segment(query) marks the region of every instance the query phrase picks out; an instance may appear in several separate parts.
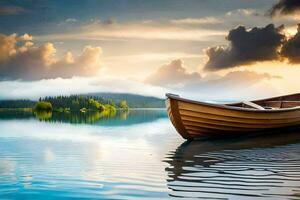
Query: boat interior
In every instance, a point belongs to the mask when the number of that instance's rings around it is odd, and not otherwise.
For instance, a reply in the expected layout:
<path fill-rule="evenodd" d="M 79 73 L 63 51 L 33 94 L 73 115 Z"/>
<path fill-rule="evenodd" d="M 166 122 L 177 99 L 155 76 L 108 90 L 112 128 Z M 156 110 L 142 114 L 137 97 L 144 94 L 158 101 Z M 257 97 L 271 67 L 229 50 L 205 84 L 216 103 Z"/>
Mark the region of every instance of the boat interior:
<path fill-rule="evenodd" d="M 295 94 L 277 97 L 259 100 L 251 101 L 245 101 L 237 103 L 229 104 L 226 105 L 237 107 L 248 108 L 249 108 L 261 110 L 272 109 L 280 109 L 291 108 L 295 108 L 300 106 L 300 92 L 299 94 Z"/>

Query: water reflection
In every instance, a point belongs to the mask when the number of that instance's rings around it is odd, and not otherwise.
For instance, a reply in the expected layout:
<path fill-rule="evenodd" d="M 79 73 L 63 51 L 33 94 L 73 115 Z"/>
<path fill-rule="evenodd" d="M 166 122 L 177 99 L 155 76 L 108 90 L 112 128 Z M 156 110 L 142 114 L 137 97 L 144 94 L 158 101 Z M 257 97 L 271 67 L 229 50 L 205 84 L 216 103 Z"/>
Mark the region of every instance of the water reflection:
<path fill-rule="evenodd" d="M 65 123 L 58 121 L 48 121 L 31 118 L 27 120 L 12 119 L 8 120 L 0 119 L 0 199 L 144 199 L 151 198 L 164 199 L 168 198 L 168 190 L 165 183 L 166 177 L 165 168 L 167 164 L 161 162 L 168 149 L 175 148 L 181 140 L 170 140 L 170 136 L 178 139 L 163 110 L 147 111 L 130 111 L 124 120 L 124 113 L 108 119 L 110 126 L 101 126 L 105 120 L 101 119 L 95 123 L 86 125 L 82 123 L 77 124 Z"/>
<path fill-rule="evenodd" d="M 271 199 L 275 198 L 282 199 L 295 199 L 300 197 L 300 132 L 271 135 L 262 137 L 238 139 L 207 141 L 198 141 L 186 142 L 179 146 L 175 151 L 171 151 L 167 156 L 166 161 L 170 166 L 166 168 L 168 175 L 168 186 L 171 191 L 170 196 L 177 197 L 213 199 Z"/>
<path fill-rule="evenodd" d="M 22 111 L 15 110 L 11 111 L 1 111 L 0 114 L 0 120 L 4 120 L 21 119 L 29 119 L 34 118 L 34 116 L 32 112 L 28 112 Z"/>
<path fill-rule="evenodd" d="M 43 121 L 44 119 L 45 121 L 51 119 L 52 117 L 52 112 L 48 112 L 44 111 L 40 112 L 41 111 L 37 112 L 34 112 L 35 117 L 38 119 Z"/>
<path fill-rule="evenodd" d="M 0 120 L 19 119 L 36 119 L 40 121 L 53 122 L 67 123 L 76 124 L 93 124 L 105 126 L 121 126 L 137 124 L 142 123 L 151 122 L 155 120 L 163 118 L 167 118 L 165 110 L 157 109 L 158 110 L 152 109 L 154 110 L 132 110 L 112 112 L 92 112 L 94 111 L 86 112 L 39 112 L 31 113 L 33 112 L 15 111 L 0 111 Z"/>
<path fill-rule="evenodd" d="M 184 142 L 181 146 L 182 140 L 171 124 L 164 110 L 132 110 L 126 113 L 117 112 L 115 116 L 105 117 L 94 117 L 86 113 L 70 116 L 56 116 L 37 118 L 30 113 L 16 114 L 7 115 L 0 119 L 0 199 L 145 199 L 149 198 L 164 199 L 177 197 L 225 199 L 251 199 L 255 198 L 268 199 L 278 199 L 299 198 L 300 184 L 300 133 L 286 134 L 244 139 Z"/>

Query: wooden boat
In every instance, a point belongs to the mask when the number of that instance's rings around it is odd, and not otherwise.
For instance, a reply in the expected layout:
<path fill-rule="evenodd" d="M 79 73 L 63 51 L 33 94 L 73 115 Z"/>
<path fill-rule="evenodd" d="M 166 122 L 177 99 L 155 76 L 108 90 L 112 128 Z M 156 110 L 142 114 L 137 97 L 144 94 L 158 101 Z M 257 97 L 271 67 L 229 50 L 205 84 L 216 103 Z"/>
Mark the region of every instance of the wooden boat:
<path fill-rule="evenodd" d="M 256 133 L 265 133 L 275 131 L 281 131 L 287 128 L 300 126 L 300 93 L 294 94 L 247 102 L 243 102 L 227 104 L 216 104 L 204 102 L 200 102 L 182 98 L 177 95 L 171 94 L 166 94 L 166 106 L 169 117 L 172 123 L 178 132 L 183 138 L 188 139 L 205 136 L 226 136 L 249 135 Z"/>

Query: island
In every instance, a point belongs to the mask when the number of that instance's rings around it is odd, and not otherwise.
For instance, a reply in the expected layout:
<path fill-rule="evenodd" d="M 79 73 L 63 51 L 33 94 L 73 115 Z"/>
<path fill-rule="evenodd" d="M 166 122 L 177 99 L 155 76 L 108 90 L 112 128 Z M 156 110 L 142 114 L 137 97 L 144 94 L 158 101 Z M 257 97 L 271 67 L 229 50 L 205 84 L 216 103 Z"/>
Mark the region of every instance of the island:
<path fill-rule="evenodd" d="M 1 113 L 7 117 L 11 115 L 19 117 L 33 116 L 41 120 L 67 121 L 77 123 L 80 121 L 91 123 L 104 117 L 111 117 L 115 116 L 117 111 L 121 111 L 125 117 L 128 114 L 129 110 L 136 109 L 164 108 L 165 107 L 163 99 L 133 94 L 121 93 L 91 93 L 85 94 L 63 96 L 65 95 L 55 96 L 49 96 L 41 97 L 35 100 L 23 99 L 10 99 L 0 100 L 0 117 Z"/>

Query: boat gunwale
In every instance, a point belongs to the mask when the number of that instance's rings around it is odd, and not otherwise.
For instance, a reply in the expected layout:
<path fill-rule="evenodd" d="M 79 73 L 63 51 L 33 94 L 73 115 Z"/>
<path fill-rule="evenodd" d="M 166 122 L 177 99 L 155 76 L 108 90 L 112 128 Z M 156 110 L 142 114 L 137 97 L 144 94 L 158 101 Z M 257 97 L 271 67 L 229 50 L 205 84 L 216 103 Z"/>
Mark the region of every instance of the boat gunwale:
<path fill-rule="evenodd" d="M 232 105 L 242 103 L 242 102 L 233 103 L 229 104 L 223 104 L 211 103 L 183 98 L 177 95 L 168 93 L 167 92 L 166 97 L 172 99 L 179 101 L 182 101 L 188 103 L 205 106 L 219 108 L 230 110 L 239 111 L 251 112 L 260 113 L 270 113 L 285 112 L 296 111 L 300 110 L 300 106 L 293 107 L 289 108 L 273 109 L 257 110 L 259 109 L 249 108 L 240 107 L 230 106 Z M 276 98 L 284 97 L 292 95 L 300 94 L 300 93 L 295 93 L 297 94 L 293 94 L 287 95 L 274 97 L 270 98 L 254 100 L 252 101 L 265 101 L 270 100 Z"/>

